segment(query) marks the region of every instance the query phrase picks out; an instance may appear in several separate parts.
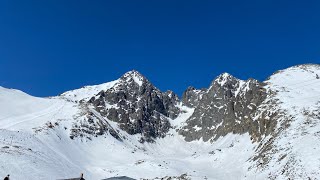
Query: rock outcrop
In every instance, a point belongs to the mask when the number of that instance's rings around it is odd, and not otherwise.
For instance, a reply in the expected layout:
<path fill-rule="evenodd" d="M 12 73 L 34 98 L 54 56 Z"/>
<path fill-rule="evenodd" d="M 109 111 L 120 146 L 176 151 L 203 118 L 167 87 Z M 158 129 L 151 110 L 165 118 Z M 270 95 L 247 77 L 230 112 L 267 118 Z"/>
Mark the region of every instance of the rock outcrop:
<path fill-rule="evenodd" d="M 203 94 L 208 90 L 204 89 L 199 90 L 191 86 L 189 86 L 184 92 L 182 96 L 182 101 L 184 105 L 188 107 L 195 108 L 199 103 L 202 98 Z"/>
<path fill-rule="evenodd" d="M 162 92 L 150 83 L 146 78 L 136 71 L 130 71 L 122 76 L 115 85 L 106 91 L 102 91 L 90 99 L 87 103 L 93 105 L 97 112 L 99 112 L 102 116 L 107 118 L 112 121 L 117 122 L 120 128 L 130 134 L 142 134 L 142 138 L 141 141 L 151 141 L 155 138 L 160 137 L 164 137 L 167 132 L 169 131 L 170 125 L 168 118 L 176 118 L 180 110 L 175 106 L 179 101 L 178 96 L 171 91 Z"/>
<path fill-rule="evenodd" d="M 186 121 L 186 125 L 179 130 L 179 133 L 184 136 L 186 141 L 191 141 L 201 139 L 205 141 L 218 139 L 219 137 L 227 135 L 229 133 L 242 134 L 247 132 L 251 135 L 253 140 L 257 140 L 261 138 L 261 135 L 268 134 L 274 128 L 275 124 L 273 121 L 269 121 L 271 116 L 275 116 L 275 114 L 269 114 L 266 118 L 262 115 L 268 112 L 260 112 L 259 106 L 262 106 L 264 101 L 266 100 L 267 94 L 264 84 L 256 80 L 252 79 L 245 81 L 240 80 L 227 73 L 224 73 L 217 77 L 212 83 L 207 92 L 201 94 L 202 98 L 197 104 L 194 112 L 190 118 Z M 264 120 L 268 117 L 268 121 Z M 266 122 L 268 126 L 264 126 Z"/>

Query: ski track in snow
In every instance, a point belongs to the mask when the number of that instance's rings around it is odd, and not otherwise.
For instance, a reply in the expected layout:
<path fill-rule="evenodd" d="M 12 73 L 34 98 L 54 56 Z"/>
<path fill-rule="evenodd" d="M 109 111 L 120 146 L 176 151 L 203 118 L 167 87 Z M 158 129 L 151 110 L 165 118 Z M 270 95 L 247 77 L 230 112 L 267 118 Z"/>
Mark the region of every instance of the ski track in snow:
<path fill-rule="evenodd" d="M 6 129 L 11 129 L 9 128 L 19 124 L 26 123 L 35 119 L 37 119 L 45 117 L 52 116 L 52 118 L 50 119 L 49 117 L 48 121 L 49 120 L 54 119 L 54 116 L 64 107 L 66 102 L 62 105 L 58 102 L 43 110 L 42 111 L 26 115 L 24 115 L 17 117 L 8 117 L 1 120 L 2 121 L 6 121 L 4 120 L 10 121 L 11 119 L 15 119 L 15 120 L 7 124 L 2 126 L 1 128 Z"/>

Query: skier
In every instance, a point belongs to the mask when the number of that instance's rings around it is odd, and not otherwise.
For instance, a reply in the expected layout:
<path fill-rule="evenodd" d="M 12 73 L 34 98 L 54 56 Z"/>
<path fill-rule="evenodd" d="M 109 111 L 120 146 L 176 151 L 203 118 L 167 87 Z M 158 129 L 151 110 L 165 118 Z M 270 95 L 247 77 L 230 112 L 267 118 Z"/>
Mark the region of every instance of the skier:
<path fill-rule="evenodd" d="M 83 173 L 81 173 L 81 175 L 80 180 L 85 180 L 83 177 Z"/>
<path fill-rule="evenodd" d="M 9 175 L 10 177 L 9 173 L 4 179 L 5 180 L 9 180 Z"/>

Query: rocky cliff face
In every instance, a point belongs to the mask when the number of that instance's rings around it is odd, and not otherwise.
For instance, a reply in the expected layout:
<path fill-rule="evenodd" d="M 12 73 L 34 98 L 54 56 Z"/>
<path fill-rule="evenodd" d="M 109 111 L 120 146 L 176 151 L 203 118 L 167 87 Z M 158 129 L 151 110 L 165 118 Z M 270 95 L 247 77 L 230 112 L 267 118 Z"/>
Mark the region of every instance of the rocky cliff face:
<path fill-rule="evenodd" d="M 90 99 L 87 103 L 93 105 L 96 111 L 100 113 L 102 116 L 107 118 L 112 121 L 117 122 L 120 128 L 130 134 L 142 134 L 143 138 L 140 141 L 151 141 L 157 137 L 163 137 L 168 132 L 170 125 L 168 118 L 174 119 L 179 113 L 179 109 L 175 106 L 179 101 L 178 96 L 171 91 L 162 92 L 151 84 L 146 78 L 136 71 L 130 71 L 122 76 L 114 86 L 107 90 L 101 91 L 96 95 Z"/>
<path fill-rule="evenodd" d="M 101 135 L 108 132 L 113 136 L 118 139 L 122 136 L 107 123 L 104 118 L 117 123 L 120 129 L 131 135 L 138 134 L 142 135 L 141 142 L 147 141 L 151 142 L 156 138 L 165 136 L 171 127 L 169 119 L 175 119 L 182 110 L 177 106 L 179 103 L 190 108 L 194 108 L 194 112 L 178 131 L 188 141 L 203 139 L 204 141 L 215 140 L 230 133 L 238 134 L 249 133 L 254 141 L 260 140 L 262 136 L 270 134 L 277 123 L 272 119 L 277 116 L 276 111 L 271 111 L 273 104 L 268 97 L 272 95 L 272 92 L 267 90 L 265 84 L 253 79 L 245 81 L 240 80 L 227 73 L 222 74 L 213 81 L 208 89 L 204 89 L 198 90 L 190 86 L 183 94 L 181 102 L 177 96 L 173 91 L 162 92 L 154 86 L 142 75 L 136 71 L 130 71 L 122 76 L 120 79 L 104 86 L 109 88 L 103 89 L 99 92 L 94 88 L 96 92 L 93 96 L 82 99 L 80 103 L 83 108 L 84 120 L 73 129 L 71 137 L 78 136 L 83 132 L 97 135 Z M 91 112 L 90 108 L 91 106 L 96 113 Z"/>
<path fill-rule="evenodd" d="M 182 101 L 184 105 L 188 107 L 195 108 L 199 103 L 202 98 L 203 94 L 208 90 L 203 88 L 204 89 L 199 90 L 191 86 L 189 86 L 184 92 L 182 96 Z"/>
<path fill-rule="evenodd" d="M 242 134 L 247 132 L 251 135 L 253 140 L 257 140 L 261 138 L 261 136 L 271 132 L 275 126 L 275 122 L 270 120 L 270 113 L 267 117 L 262 116 L 266 113 L 266 109 L 260 110 L 266 100 L 267 94 L 264 84 L 253 79 L 243 81 L 236 78 L 227 73 L 224 73 L 216 78 L 212 83 L 209 89 L 205 92 L 201 93 L 202 98 L 198 101 L 191 101 L 198 98 L 191 98 L 190 102 L 196 102 L 195 110 L 191 117 L 186 121 L 186 125 L 179 130 L 179 133 L 185 137 L 185 140 L 190 141 L 201 139 L 205 141 L 211 140 L 212 141 L 218 139 L 219 137 L 227 135 L 229 133 Z M 266 123 L 265 118 L 269 118 Z M 271 116 L 275 116 L 275 114 L 271 115 Z"/>

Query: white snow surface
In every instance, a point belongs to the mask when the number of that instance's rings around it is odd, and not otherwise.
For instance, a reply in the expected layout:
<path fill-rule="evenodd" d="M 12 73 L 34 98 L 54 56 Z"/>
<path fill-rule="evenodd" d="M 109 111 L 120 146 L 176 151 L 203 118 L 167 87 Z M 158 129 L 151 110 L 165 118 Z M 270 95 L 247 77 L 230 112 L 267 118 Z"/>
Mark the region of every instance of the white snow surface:
<path fill-rule="evenodd" d="M 105 91 L 113 87 L 118 81 L 119 80 L 115 80 L 110 82 L 101 84 L 99 85 L 85 86 L 79 89 L 68 91 L 60 95 L 63 97 L 64 97 L 69 100 L 74 101 L 87 100 L 97 94 L 101 91 L 103 90 Z"/>
<path fill-rule="evenodd" d="M 281 175 L 277 179 L 286 179 L 285 174 L 296 179 L 318 179 L 320 176 L 320 158 L 319 154 L 320 150 L 320 78 L 320 65 L 310 65 L 305 65 L 295 66 L 279 72 L 271 76 L 267 82 L 272 90 L 277 92 L 275 99 L 279 99 L 281 108 L 290 118 L 290 125 L 286 131 L 282 131 L 279 137 L 275 139 L 275 144 L 277 151 L 273 154 L 273 158 L 270 164 L 272 164 L 265 172 L 272 177 L 279 173 Z M 282 156 L 283 160 L 279 161 Z"/>
<path fill-rule="evenodd" d="M 16 90 L 1 88 L 0 115 L 0 177 L 10 174 L 12 179 L 56 179 L 78 177 L 82 171 L 87 179 L 101 179 L 116 176 L 126 176 L 134 178 L 152 178 L 168 176 L 179 176 L 186 173 L 193 179 L 226 179 L 239 176 L 239 174 L 245 174 L 245 169 L 242 165 L 253 152 L 253 148 L 248 135 L 229 135 L 213 144 L 200 141 L 188 143 L 172 129 L 166 138 L 159 139 L 153 144 L 142 144 L 138 142 L 140 135 L 130 136 L 125 132 L 121 131 L 128 139 L 122 142 L 109 135 L 96 137 L 91 141 L 84 139 L 69 139 L 69 133 L 74 118 L 80 111 L 78 104 L 63 97 L 47 98 L 36 98 Z M 192 109 L 179 105 L 185 111 L 176 119 L 170 121 L 178 127 L 193 113 Z M 49 122 L 60 124 L 50 129 L 45 125 Z M 116 129 L 118 124 L 109 121 Z M 243 152 L 240 157 L 239 151 Z M 79 91 L 82 95 L 84 91 Z"/>
<path fill-rule="evenodd" d="M 254 154 L 258 144 L 252 143 L 248 134 L 239 135 L 235 134 L 229 134 L 212 143 L 201 141 L 185 142 L 183 137 L 177 134 L 176 129 L 171 129 L 165 138 L 157 139 L 155 143 L 146 143 L 142 144 L 138 142 L 139 135 L 132 136 L 120 130 L 122 134 L 128 138 L 121 142 L 109 135 L 95 137 L 90 140 L 78 138 L 69 139 L 70 129 L 76 118 L 80 118 L 81 108 L 77 101 L 88 98 L 113 86 L 117 81 L 95 86 L 89 86 L 64 93 L 60 96 L 51 98 L 37 98 L 16 90 L 0 87 L 0 178 L 10 173 L 11 178 L 20 180 L 29 179 L 56 179 L 77 177 L 82 171 L 85 175 L 85 179 L 93 180 L 116 176 L 126 176 L 134 178 L 152 178 L 168 176 L 179 176 L 185 173 L 192 179 L 208 179 L 212 180 L 237 179 L 266 179 L 273 176 L 277 179 L 285 179 L 285 174 L 281 174 L 281 170 L 289 163 L 293 163 L 296 168 L 294 172 L 297 177 L 302 174 L 307 175 L 314 179 L 320 177 L 320 158 L 319 154 L 320 140 L 320 126 L 319 122 L 320 106 L 320 79 L 315 78 L 320 74 L 320 69 L 318 65 L 308 65 L 289 68 L 271 76 L 267 82 L 270 89 L 277 92 L 275 98 L 279 99 L 281 108 L 293 117 L 290 128 L 282 133 L 277 139 L 275 144 L 279 151 L 275 152 L 274 158 L 266 170 L 247 170 L 253 164 L 249 160 Z M 183 111 L 178 118 L 170 121 L 173 127 L 180 128 L 186 120 L 193 113 L 193 109 L 178 105 Z M 116 123 L 107 120 L 114 128 L 119 129 Z M 278 162 L 277 158 L 287 154 L 283 161 Z M 47 123 L 52 123 L 55 128 L 48 128 Z M 271 137 L 265 137 L 266 140 Z"/>

